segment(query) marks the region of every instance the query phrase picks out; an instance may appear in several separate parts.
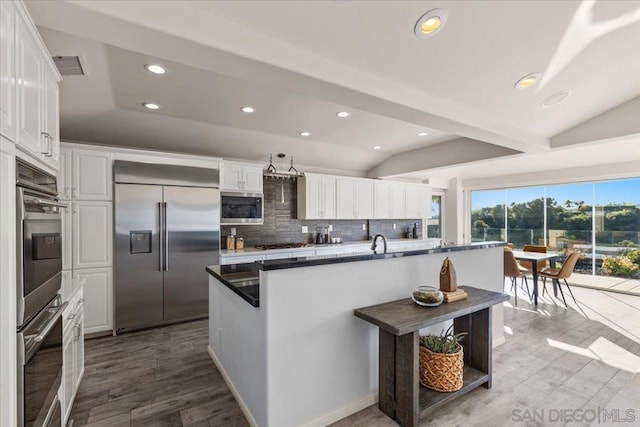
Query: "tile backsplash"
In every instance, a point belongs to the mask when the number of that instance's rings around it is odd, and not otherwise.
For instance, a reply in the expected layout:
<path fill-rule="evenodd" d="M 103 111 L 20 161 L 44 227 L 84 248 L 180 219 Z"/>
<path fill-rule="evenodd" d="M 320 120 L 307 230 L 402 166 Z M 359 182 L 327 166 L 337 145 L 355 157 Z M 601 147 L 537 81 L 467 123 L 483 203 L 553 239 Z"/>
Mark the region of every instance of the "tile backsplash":
<path fill-rule="evenodd" d="M 271 179 L 264 179 L 264 225 L 222 225 L 221 230 L 221 241 L 222 249 L 226 249 L 226 236 L 231 235 L 231 228 L 236 228 L 236 236 L 244 238 L 244 246 L 253 246 L 261 244 L 290 243 L 314 243 L 317 233 L 322 233 L 324 229 L 331 225 L 333 229 L 331 237 L 341 237 L 343 241 L 357 241 L 368 240 L 370 235 L 381 233 L 390 239 L 407 237 L 406 232 L 408 228 L 412 228 L 415 222 L 418 227 L 418 235 L 422 237 L 422 223 L 421 219 L 377 220 L 297 220 L 297 182 L 293 180 Z M 308 233 L 302 233 L 302 226 L 308 226 Z M 396 223 L 396 230 L 392 228 Z M 284 203 L 282 202 L 284 190 Z"/>

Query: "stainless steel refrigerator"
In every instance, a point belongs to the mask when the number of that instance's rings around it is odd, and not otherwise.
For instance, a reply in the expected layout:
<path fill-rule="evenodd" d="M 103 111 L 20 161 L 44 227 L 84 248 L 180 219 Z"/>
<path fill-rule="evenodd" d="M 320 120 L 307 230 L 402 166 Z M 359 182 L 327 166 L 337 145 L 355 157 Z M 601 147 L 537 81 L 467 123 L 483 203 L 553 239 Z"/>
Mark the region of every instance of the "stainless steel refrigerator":
<path fill-rule="evenodd" d="M 219 263 L 220 214 L 219 170 L 211 169 L 117 161 L 114 165 L 115 197 L 114 214 L 115 228 L 114 281 L 115 329 L 116 333 L 158 325 L 205 317 L 208 313 L 208 277 L 204 267 Z"/>

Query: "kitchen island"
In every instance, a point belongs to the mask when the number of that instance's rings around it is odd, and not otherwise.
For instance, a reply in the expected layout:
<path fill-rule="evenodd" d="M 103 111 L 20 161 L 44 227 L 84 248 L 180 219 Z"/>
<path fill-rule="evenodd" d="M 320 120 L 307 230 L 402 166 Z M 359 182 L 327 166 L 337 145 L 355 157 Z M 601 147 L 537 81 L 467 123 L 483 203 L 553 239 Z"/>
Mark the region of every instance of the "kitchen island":
<path fill-rule="evenodd" d="M 444 257 L 449 256 L 456 270 L 459 284 L 494 291 L 503 291 L 502 242 L 484 242 L 477 244 L 378 254 L 371 253 L 329 258 L 323 257 L 307 257 L 265 261 L 248 264 L 207 267 L 210 274 L 209 298 L 210 312 L 209 351 L 251 424 L 264 426 L 326 425 L 376 403 L 378 384 L 378 333 L 375 327 L 353 316 L 353 309 L 408 297 L 414 287 L 421 285 L 438 286 L 439 271 Z M 492 308 L 493 346 L 504 341 L 502 306 Z M 444 324 L 432 327 L 428 330 L 439 333 Z"/>

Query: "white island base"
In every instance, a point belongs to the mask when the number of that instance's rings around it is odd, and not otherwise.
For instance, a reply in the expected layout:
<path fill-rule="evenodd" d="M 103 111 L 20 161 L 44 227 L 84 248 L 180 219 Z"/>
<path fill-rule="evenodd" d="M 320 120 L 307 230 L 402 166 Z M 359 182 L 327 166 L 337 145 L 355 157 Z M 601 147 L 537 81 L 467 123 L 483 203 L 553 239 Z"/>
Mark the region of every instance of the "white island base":
<path fill-rule="evenodd" d="M 378 384 L 378 332 L 376 327 L 354 316 L 354 309 L 408 297 L 415 286 L 428 285 L 438 287 L 439 273 L 443 259 L 448 256 L 455 267 L 459 284 L 499 292 L 503 292 L 503 245 L 488 244 L 451 249 L 436 249 L 435 253 L 271 270 L 267 261 L 264 271 L 260 271 L 259 307 L 252 306 L 214 276 L 210 276 L 209 352 L 238 401 L 250 424 L 268 427 L 309 426 L 325 426 L 376 403 Z M 493 309 L 493 347 L 504 342 L 502 305 Z M 447 324 L 431 329 L 438 334 Z"/>

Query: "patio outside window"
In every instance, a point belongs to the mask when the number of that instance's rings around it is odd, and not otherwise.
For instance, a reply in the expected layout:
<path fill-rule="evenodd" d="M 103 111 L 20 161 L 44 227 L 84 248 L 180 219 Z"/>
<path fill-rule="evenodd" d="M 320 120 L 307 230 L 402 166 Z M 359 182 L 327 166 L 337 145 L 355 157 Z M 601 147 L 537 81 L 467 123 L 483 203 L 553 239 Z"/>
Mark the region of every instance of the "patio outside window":
<path fill-rule="evenodd" d="M 472 241 L 500 240 L 513 243 L 516 248 L 521 248 L 525 244 L 545 245 L 552 251 L 563 253 L 570 251 L 579 251 L 582 255 L 575 272 L 589 275 L 640 278 L 640 178 L 573 184 L 516 188 L 471 192 L 471 223 Z"/>

